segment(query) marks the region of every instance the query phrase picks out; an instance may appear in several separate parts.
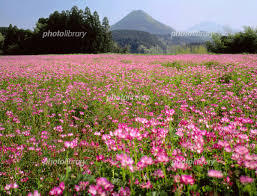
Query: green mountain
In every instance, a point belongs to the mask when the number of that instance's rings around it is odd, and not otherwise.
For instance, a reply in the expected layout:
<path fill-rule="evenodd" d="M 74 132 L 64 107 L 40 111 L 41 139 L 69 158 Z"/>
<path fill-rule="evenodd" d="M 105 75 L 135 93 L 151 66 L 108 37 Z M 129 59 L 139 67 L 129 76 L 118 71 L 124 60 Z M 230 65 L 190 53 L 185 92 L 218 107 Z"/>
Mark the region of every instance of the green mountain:
<path fill-rule="evenodd" d="M 112 26 L 111 25 L 111 30 L 134 30 L 147 32 L 153 34 L 168 34 L 176 30 L 156 20 L 142 10 L 135 10 L 137 11 L 133 11 L 126 16 L 121 20 Z"/>

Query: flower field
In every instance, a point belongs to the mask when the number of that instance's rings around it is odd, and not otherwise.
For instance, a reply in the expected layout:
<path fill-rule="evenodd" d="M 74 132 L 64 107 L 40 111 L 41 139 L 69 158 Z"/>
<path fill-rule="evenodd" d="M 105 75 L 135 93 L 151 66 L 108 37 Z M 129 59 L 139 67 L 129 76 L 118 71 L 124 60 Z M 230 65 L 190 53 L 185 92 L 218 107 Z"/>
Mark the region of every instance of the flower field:
<path fill-rule="evenodd" d="M 257 55 L 177 55 L 169 56 L 163 55 L 153 56 L 103 54 L 93 55 L 0 56 L 0 195 L 102 195 L 146 195 L 151 196 L 168 195 L 257 195 L 257 82 Z"/>

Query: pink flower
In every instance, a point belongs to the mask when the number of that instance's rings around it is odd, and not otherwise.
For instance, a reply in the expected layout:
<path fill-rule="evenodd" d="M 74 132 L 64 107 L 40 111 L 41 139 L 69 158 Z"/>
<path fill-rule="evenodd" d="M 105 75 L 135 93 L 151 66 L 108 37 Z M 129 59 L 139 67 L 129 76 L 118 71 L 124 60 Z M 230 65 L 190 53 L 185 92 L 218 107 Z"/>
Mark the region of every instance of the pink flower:
<path fill-rule="evenodd" d="M 152 165 L 153 163 L 153 159 L 151 157 L 145 156 L 141 158 L 141 159 L 137 164 L 138 169 L 144 169 L 142 168 L 149 166 L 147 165 Z"/>
<path fill-rule="evenodd" d="M 32 192 L 31 194 L 31 192 L 27 195 L 30 196 L 41 196 L 41 195 L 36 189 L 33 194 Z"/>
<path fill-rule="evenodd" d="M 80 189 L 85 190 L 86 188 L 89 184 L 89 182 L 87 181 L 82 181 L 78 183 L 80 184 L 79 185 Z"/>
<path fill-rule="evenodd" d="M 257 129 L 252 130 L 250 131 L 252 135 L 257 135 Z"/>
<path fill-rule="evenodd" d="M 63 129 L 61 125 L 60 126 L 54 127 L 54 130 L 61 133 L 62 131 L 63 133 Z"/>
<path fill-rule="evenodd" d="M 190 175 L 182 175 L 181 178 L 181 182 L 185 184 L 188 184 L 193 185 L 194 184 L 194 180 L 192 176 Z"/>
<path fill-rule="evenodd" d="M 17 189 L 19 187 L 17 183 L 16 182 L 12 184 L 6 184 L 5 188 L 3 189 L 7 191 L 11 189 Z"/>
<path fill-rule="evenodd" d="M 13 189 L 17 189 L 19 187 L 17 183 L 15 182 L 12 186 Z"/>
<path fill-rule="evenodd" d="M 64 144 L 65 148 L 73 148 L 77 146 L 78 145 L 77 140 L 77 139 L 72 140 L 74 141 L 65 141 Z"/>
<path fill-rule="evenodd" d="M 232 152 L 232 150 L 230 146 L 227 146 L 223 149 L 227 152 Z"/>
<path fill-rule="evenodd" d="M 159 169 L 155 171 L 153 175 L 160 178 L 164 178 L 165 176 L 164 177 L 164 172 L 160 169 Z"/>
<path fill-rule="evenodd" d="M 173 159 L 173 163 L 172 166 L 174 170 L 180 169 L 185 170 L 189 167 L 188 166 L 186 163 L 186 159 L 182 156 L 176 156 L 174 160 Z"/>
<path fill-rule="evenodd" d="M 142 118 L 138 117 L 134 119 L 136 120 L 134 121 L 139 122 L 143 124 L 147 124 L 148 122 L 148 120 L 144 118 Z"/>
<path fill-rule="evenodd" d="M 232 186 L 233 184 L 230 179 L 231 178 L 227 176 L 224 180 L 228 185 Z"/>
<path fill-rule="evenodd" d="M 210 177 L 219 178 L 223 178 L 223 175 L 221 171 L 213 170 L 209 170 L 208 173 L 209 178 Z"/>
<path fill-rule="evenodd" d="M 11 188 L 11 184 L 6 184 L 5 188 L 3 189 L 6 191 L 10 190 Z"/>
<path fill-rule="evenodd" d="M 141 158 L 141 162 L 142 162 L 147 165 L 152 165 L 153 163 L 153 161 L 151 157 L 145 156 Z"/>
<path fill-rule="evenodd" d="M 221 120 L 221 122 L 226 123 L 230 122 L 230 121 L 227 117 L 223 117 Z"/>
<path fill-rule="evenodd" d="M 124 167 L 128 167 L 132 169 L 134 167 L 132 166 L 134 162 L 132 159 L 133 158 L 131 158 L 126 154 L 120 154 L 116 155 L 117 162 L 118 161 L 122 162 L 121 163 L 121 166 Z"/>
<path fill-rule="evenodd" d="M 235 148 L 235 152 L 241 155 L 244 155 L 248 153 L 249 152 L 247 148 L 243 146 L 238 146 Z"/>
<path fill-rule="evenodd" d="M 247 176 L 241 176 L 240 178 L 240 182 L 243 184 L 251 183 L 255 180 L 254 179 Z"/>
<path fill-rule="evenodd" d="M 92 195 L 95 196 L 93 195 L 97 195 L 97 186 L 95 185 L 90 185 L 89 188 L 88 192 Z"/>
<path fill-rule="evenodd" d="M 80 186 L 79 185 L 75 185 L 74 189 L 75 189 L 76 192 L 79 192 L 80 190 Z"/>
<path fill-rule="evenodd" d="M 60 187 L 54 187 L 49 193 L 49 195 L 62 195 L 63 191 Z"/>
<path fill-rule="evenodd" d="M 119 195 L 122 196 L 130 196 L 130 189 L 127 187 L 123 188 L 122 186 L 119 192 Z"/>
<path fill-rule="evenodd" d="M 41 164 L 46 164 L 48 160 L 48 158 L 46 157 L 44 157 L 41 162 L 43 163 Z"/>
<path fill-rule="evenodd" d="M 165 112 L 166 116 L 173 116 L 175 112 L 175 110 L 173 109 L 167 109 Z"/>
<path fill-rule="evenodd" d="M 145 183 L 143 183 L 141 184 L 141 188 L 151 189 L 152 187 L 152 185 L 150 181 L 149 181 Z"/>
<path fill-rule="evenodd" d="M 204 156 L 201 157 L 201 158 L 194 161 L 194 165 L 202 165 L 200 166 L 205 165 L 207 164 L 206 160 Z"/>
<path fill-rule="evenodd" d="M 65 141 L 64 144 L 65 148 L 71 148 L 72 144 L 71 146 L 71 142 L 67 141 Z"/>
<path fill-rule="evenodd" d="M 134 184 L 139 185 L 139 180 L 137 178 L 134 183 Z"/>
<path fill-rule="evenodd" d="M 59 186 L 63 191 L 65 189 L 65 185 L 64 182 L 61 182 L 59 185 Z"/>
<path fill-rule="evenodd" d="M 102 178 L 98 178 L 96 181 L 97 185 L 102 186 L 105 191 L 112 191 L 114 187 L 106 178 L 100 177 Z"/>
<path fill-rule="evenodd" d="M 180 181 L 180 177 L 181 176 L 178 175 L 174 176 L 174 181 L 177 183 L 181 182 Z"/>
<path fill-rule="evenodd" d="M 163 153 L 162 154 L 158 154 L 157 156 L 157 160 L 160 164 L 162 162 L 163 163 L 167 163 L 169 161 L 169 157 Z"/>

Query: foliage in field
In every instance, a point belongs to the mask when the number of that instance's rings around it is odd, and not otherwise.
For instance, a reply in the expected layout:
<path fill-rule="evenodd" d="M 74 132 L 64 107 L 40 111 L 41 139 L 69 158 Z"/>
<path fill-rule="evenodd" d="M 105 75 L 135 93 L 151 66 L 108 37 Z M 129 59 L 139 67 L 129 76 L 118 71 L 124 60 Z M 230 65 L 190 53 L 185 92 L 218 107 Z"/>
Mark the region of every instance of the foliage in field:
<path fill-rule="evenodd" d="M 61 195 L 156 195 L 231 194 L 256 195 L 257 155 L 257 137 L 256 108 L 257 88 L 256 84 L 257 68 L 257 55 L 186 55 L 164 56 L 114 55 L 79 55 L 35 56 L 0 57 L 0 167 L 0 194 L 13 194 L 34 195 L 40 194 Z"/>

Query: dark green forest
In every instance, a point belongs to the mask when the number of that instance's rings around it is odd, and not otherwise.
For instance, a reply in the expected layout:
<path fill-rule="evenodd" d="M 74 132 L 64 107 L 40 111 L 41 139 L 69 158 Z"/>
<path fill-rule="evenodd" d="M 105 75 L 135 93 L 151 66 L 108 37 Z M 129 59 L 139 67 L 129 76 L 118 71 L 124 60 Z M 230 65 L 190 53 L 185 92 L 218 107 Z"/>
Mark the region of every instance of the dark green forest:
<path fill-rule="evenodd" d="M 2 45 L 3 54 L 38 54 L 61 53 L 104 53 L 113 50 L 112 46 L 113 46 L 108 18 L 105 16 L 101 22 L 99 16 L 96 11 L 92 13 L 88 7 L 83 11 L 75 6 L 69 10 L 60 12 L 56 11 L 47 18 L 40 18 L 37 23 L 33 31 L 20 29 L 15 26 L 10 25 L 7 29 L 2 27 L 0 30 L 0 46 Z M 64 31 L 69 30 L 72 32 L 87 32 L 86 36 L 82 39 L 81 37 L 43 37 L 43 33 L 49 31 L 53 32 Z M 1 40 L 4 34 L 4 41 Z"/>

